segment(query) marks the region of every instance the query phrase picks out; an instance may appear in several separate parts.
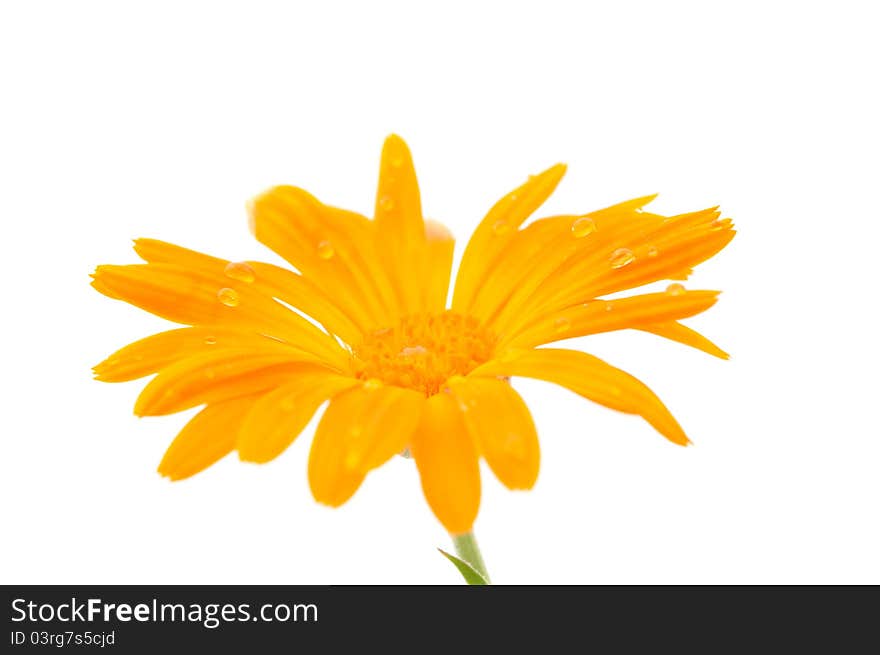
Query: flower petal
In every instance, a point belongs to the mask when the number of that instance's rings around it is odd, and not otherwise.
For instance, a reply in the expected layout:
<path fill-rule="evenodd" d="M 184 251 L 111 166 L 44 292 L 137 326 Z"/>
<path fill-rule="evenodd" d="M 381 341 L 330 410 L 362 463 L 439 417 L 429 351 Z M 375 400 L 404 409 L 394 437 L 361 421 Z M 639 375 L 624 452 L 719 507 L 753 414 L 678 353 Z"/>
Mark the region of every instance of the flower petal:
<path fill-rule="evenodd" d="M 449 230 L 439 222 L 428 220 L 425 224 L 427 247 L 423 308 L 430 313 L 438 313 L 445 310 L 450 280 L 455 241 Z"/>
<path fill-rule="evenodd" d="M 420 284 L 425 266 L 426 249 L 425 226 L 422 214 L 419 188 L 411 155 L 406 143 L 397 135 L 391 135 L 385 141 L 382 153 L 375 211 L 376 246 L 387 274 L 394 287 L 405 314 L 417 313 L 421 307 L 423 288 Z"/>
<path fill-rule="evenodd" d="M 719 221 L 716 208 L 670 217 L 639 211 L 624 212 L 618 206 L 590 214 L 596 228 L 587 237 L 573 240 L 582 243 L 569 255 L 560 244 L 551 244 L 547 249 L 567 253 L 561 263 L 552 256 L 547 257 L 548 265 L 535 268 L 504 303 L 491 325 L 498 334 L 513 334 L 527 324 L 573 305 L 586 302 L 595 298 L 664 279 L 680 278 L 691 267 L 709 258 L 723 248 L 734 237 L 728 220 Z"/>
<path fill-rule="evenodd" d="M 219 289 L 241 277 L 242 269 L 251 275 L 249 285 L 254 289 L 268 296 L 274 297 L 314 318 L 330 332 L 338 336 L 348 343 L 356 341 L 360 334 L 360 328 L 316 285 L 301 275 L 275 265 L 252 261 L 235 263 L 165 242 L 152 239 L 136 239 L 134 246 L 136 251 L 146 262 L 169 264 L 197 270 L 212 275 Z"/>
<path fill-rule="evenodd" d="M 243 418 L 255 400 L 257 396 L 246 396 L 210 404 L 192 418 L 181 431 L 167 450 L 158 468 L 159 473 L 175 481 L 189 477 L 205 469 L 229 453 L 234 447 L 237 430 Z"/>
<path fill-rule="evenodd" d="M 296 375 L 287 383 L 261 397 L 250 409 L 240 429 L 236 446 L 241 460 L 259 463 L 265 463 L 280 455 L 294 440 L 306 426 L 321 404 L 349 388 L 362 385 L 361 381 L 351 377 L 346 377 L 324 370 L 310 370 Z"/>
<path fill-rule="evenodd" d="M 368 471 L 379 466 L 406 448 L 419 419 L 425 400 L 423 395 L 407 389 L 384 385 L 376 388 L 369 382 L 337 395 L 330 403 L 317 429 L 309 460 L 309 480 L 313 495 L 317 501 L 333 506 L 341 505 L 353 494 Z"/>
<path fill-rule="evenodd" d="M 122 266 L 104 265 L 98 267 L 94 275 L 99 292 L 108 289 L 118 298 L 169 320 L 190 325 L 232 327 L 270 334 L 341 368 L 347 366 L 348 355 L 333 338 L 303 318 L 272 299 L 248 287 L 246 283 L 234 284 L 231 279 L 229 286 L 220 288 L 212 277 L 196 270 L 168 264 L 147 264 Z"/>
<path fill-rule="evenodd" d="M 699 290 L 685 291 L 674 294 L 661 292 L 634 296 L 612 300 L 598 300 L 573 306 L 533 323 L 518 334 L 509 336 L 501 341 L 499 348 L 508 347 L 526 348 L 565 339 L 616 330 L 640 327 L 657 323 L 686 318 L 702 312 L 714 305 L 720 292 Z"/>
<path fill-rule="evenodd" d="M 284 384 L 294 375 L 321 367 L 311 362 L 304 362 L 294 353 L 263 351 L 247 349 L 227 349 L 188 357 L 162 370 L 142 391 L 135 404 L 135 414 L 139 416 L 170 414 L 205 403 L 211 403 L 264 391 Z"/>
<path fill-rule="evenodd" d="M 423 491 L 429 506 L 448 532 L 454 535 L 469 532 L 478 513 L 481 493 L 480 475 L 477 449 L 464 424 L 461 410 L 456 401 L 449 393 L 439 393 L 427 399 L 424 412 L 412 440 L 411 451 L 419 471 Z"/>
<path fill-rule="evenodd" d="M 638 329 L 696 348 L 716 357 L 726 360 L 730 358 L 730 355 L 700 333 L 677 322 L 672 321 L 667 323 L 661 323 L 645 326 L 640 326 Z"/>
<path fill-rule="evenodd" d="M 510 489 L 531 489 L 536 482 L 540 463 L 540 451 L 537 433 L 530 412 L 520 396 L 507 382 L 498 379 L 474 377 L 467 378 L 456 377 L 449 380 L 449 387 L 462 408 L 464 421 L 481 454 L 500 481 Z"/>
<path fill-rule="evenodd" d="M 187 327 L 158 333 L 132 343 L 113 353 L 106 359 L 93 368 L 97 380 L 108 382 L 122 382 L 136 379 L 152 374 L 186 357 L 231 348 L 252 347 L 257 350 L 269 349 L 275 353 L 280 346 L 291 348 L 278 341 L 254 332 L 216 327 Z"/>
<path fill-rule="evenodd" d="M 512 351 L 475 369 L 470 375 L 478 377 L 521 376 L 544 380 L 561 385 L 590 400 L 622 412 L 640 415 L 669 440 L 680 445 L 687 445 L 689 441 L 679 425 L 656 395 L 639 380 L 597 358 L 582 352 L 560 349 L 536 349 L 518 352 Z"/>
<path fill-rule="evenodd" d="M 364 330 L 391 324 L 397 315 L 397 301 L 375 249 L 375 226 L 363 216 L 323 204 L 305 191 L 297 187 L 278 186 L 257 197 L 250 205 L 251 228 L 256 238 L 279 254 L 315 284 Z"/>
<path fill-rule="evenodd" d="M 525 183 L 506 195 L 493 206 L 474 232 L 467 245 L 463 255 L 456 281 L 453 300 L 453 309 L 467 313 L 487 273 L 492 270 L 497 259 L 517 233 L 519 226 L 549 197 L 565 173 L 566 165 L 558 164 L 531 178 Z"/>

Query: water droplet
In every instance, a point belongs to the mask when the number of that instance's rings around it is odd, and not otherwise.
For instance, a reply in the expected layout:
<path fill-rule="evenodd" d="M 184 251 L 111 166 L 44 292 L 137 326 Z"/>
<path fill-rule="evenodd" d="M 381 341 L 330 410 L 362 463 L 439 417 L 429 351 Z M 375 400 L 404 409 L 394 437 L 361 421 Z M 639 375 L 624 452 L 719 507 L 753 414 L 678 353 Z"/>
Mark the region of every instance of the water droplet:
<path fill-rule="evenodd" d="M 504 440 L 502 444 L 502 451 L 504 455 L 517 459 L 522 459 L 525 455 L 525 442 L 515 434 L 509 434 Z"/>
<path fill-rule="evenodd" d="M 619 248 L 613 252 L 610 258 L 610 264 L 612 269 L 620 269 L 632 263 L 636 258 L 632 251 L 626 248 Z"/>
<path fill-rule="evenodd" d="M 360 453 L 355 450 L 351 450 L 346 453 L 343 463 L 344 467 L 349 470 L 354 470 L 359 466 L 361 459 Z"/>
<path fill-rule="evenodd" d="M 511 226 L 506 221 L 502 220 L 498 220 L 493 224 L 492 228 L 494 233 L 499 236 L 507 233 L 511 230 Z"/>
<path fill-rule="evenodd" d="M 212 346 L 217 344 L 217 338 L 214 336 L 208 336 L 204 338 L 204 343 L 209 346 Z"/>
<path fill-rule="evenodd" d="M 519 197 L 517 193 L 512 193 L 508 195 L 510 201 L 516 201 L 518 198 Z"/>
<path fill-rule="evenodd" d="M 363 383 L 363 389 L 369 391 L 374 391 L 380 389 L 383 385 L 382 381 L 376 378 L 371 378 Z"/>
<path fill-rule="evenodd" d="M 609 312 L 613 310 L 614 306 L 613 302 L 609 301 L 605 301 L 604 306 L 605 312 Z"/>
<path fill-rule="evenodd" d="M 583 238 L 596 231 L 596 226 L 594 220 L 588 217 L 580 217 L 571 223 L 571 229 L 572 235 L 576 238 Z"/>
<path fill-rule="evenodd" d="M 666 289 L 666 293 L 672 296 L 678 296 L 683 295 L 686 291 L 683 285 L 678 283 L 671 283 Z"/>
<path fill-rule="evenodd" d="M 423 346 L 418 345 L 414 346 L 410 346 L 402 348 L 399 353 L 399 356 L 404 357 L 411 357 L 428 354 L 428 350 Z"/>
<path fill-rule="evenodd" d="M 719 219 L 712 222 L 709 227 L 709 231 L 719 231 L 726 228 L 729 224 L 729 219 Z"/>
<path fill-rule="evenodd" d="M 394 209 L 395 205 L 394 199 L 388 195 L 380 196 L 379 202 L 379 206 L 381 210 L 388 212 Z"/>
<path fill-rule="evenodd" d="M 395 155 L 390 159 L 389 163 L 392 168 L 400 168 L 403 164 L 403 157 L 400 155 Z"/>
<path fill-rule="evenodd" d="M 557 333 L 561 333 L 567 331 L 570 327 L 570 322 L 568 318 L 563 317 L 559 317 L 554 320 L 553 324 L 554 328 Z"/>
<path fill-rule="evenodd" d="M 658 256 L 659 252 L 658 248 L 654 246 L 650 246 L 647 250 L 647 256 L 652 258 Z"/>
<path fill-rule="evenodd" d="M 254 270 L 250 265 L 244 262 L 231 262 L 224 268 L 224 274 L 228 277 L 232 279 L 246 283 L 253 283 L 256 277 Z"/>
<path fill-rule="evenodd" d="M 334 256 L 335 252 L 334 248 L 332 244 L 329 240 L 323 240 L 317 244 L 317 251 L 319 258 L 324 260 L 328 260 Z"/>
<path fill-rule="evenodd" d="M 238 293 L 233 289 L 224 287 L 217 291 L 217 299 L 224 305 L 231 308 L 238 307 L 240 300 Z"/>

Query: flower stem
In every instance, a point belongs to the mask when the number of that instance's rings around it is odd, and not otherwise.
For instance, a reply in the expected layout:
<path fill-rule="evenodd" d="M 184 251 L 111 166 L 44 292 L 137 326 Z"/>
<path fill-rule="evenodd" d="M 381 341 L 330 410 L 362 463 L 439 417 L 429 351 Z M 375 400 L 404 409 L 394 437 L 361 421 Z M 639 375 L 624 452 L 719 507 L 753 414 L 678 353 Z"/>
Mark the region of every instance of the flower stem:
<path fill-rule="evenodd" d="M 489 582 L 489 576 L 478 545 L 473 532 L 453 536 L 453 542 L 455 550 L 458 556 L 469 564 Z"/>

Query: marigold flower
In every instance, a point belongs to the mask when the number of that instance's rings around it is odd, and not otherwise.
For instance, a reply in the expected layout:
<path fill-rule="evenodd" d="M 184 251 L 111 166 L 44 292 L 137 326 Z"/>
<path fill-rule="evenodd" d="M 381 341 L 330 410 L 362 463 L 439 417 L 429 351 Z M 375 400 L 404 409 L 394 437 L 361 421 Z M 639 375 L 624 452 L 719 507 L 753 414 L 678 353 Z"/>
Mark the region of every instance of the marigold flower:
<path fill-rule="evenodd" d="M 445 528 L 454 535 L 470 532 L 480 504 L 480 458 L 509 489 L 529 489 L 537 479 L 540 454 L 536 430 L 526 404 L 506 380 L 513 375 L 551 381 L 612 409 L 641 416 L 673 444 L 689 444 L 682 428 L 655 394 L 637 379 L 595 357 L 575 350 L 539 347 L 567 338 L 633 328 L 686 344 L 722 358 L 728 356 L 709 340 L 678 322 L 712 307 L 719 293 L 671 284 L 666 291 L 606 299 L 610 295 L 662 280 L 685 280 L 693 267 L 720 251 L 733 237 L 732 223 L 714 208 L 667 217 L 643 210 L 653 197 L 643 197 L 583 215 L 560 215 L 524 223 L 555 189 L 566 169 L 559 164 L 533 177 L 497 202 L 478 226 L 465 249 L 448 308 L 447 304 L 454 240 L 444 225 L 423 219 L 419 190 L 410 153 L 402 138 L 390 136 L 383 148 L 374 220 L 324 204 L 300 188 L 283 186 L 269 190 L 250 204 L 251 228 L 257 239 L 287 260 L 298 272 L 259 262 L 232 262 L 152 239 L 137 239 L 135 249 L 146 264 L 98 266 L 92 285 L 100 292 L 186 326 L 153 335 L 117 351 L 94 369 L 98 380 L 117 383 L 155 374 L 135 402 L 136 415 L 165 415 L 204 405 L 173 441 L 158 469 L 174 481 L 196 474 L 235 449 L 243 461 L 268 462 L 287 449 L 323 403 L 329 401 L 311 445 L 307 477 L 315 500 L 335 507 L 347 502 L 370 472 L 404 450 L 412 453 L 428 504 Z"/>

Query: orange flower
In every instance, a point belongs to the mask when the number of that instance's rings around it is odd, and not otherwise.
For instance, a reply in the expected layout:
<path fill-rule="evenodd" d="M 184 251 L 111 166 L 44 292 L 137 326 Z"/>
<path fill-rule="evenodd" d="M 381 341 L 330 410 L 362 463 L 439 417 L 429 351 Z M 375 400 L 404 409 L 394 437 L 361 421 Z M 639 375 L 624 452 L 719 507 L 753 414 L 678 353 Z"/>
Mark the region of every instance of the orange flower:
<path fill-rule="evenodd" d="M 156 374 L 135 402 L 136 415 L 163 415 L 205 405 L 172 442 L 158 469 L 174 481 L 196 474 L 235 449 L 243 461 L 268 462 L 286 450 L 323 403 L 329 401 L 311 446 L 307 476 L 315 499 L 332 506 L 342 505 L 358 489 L 366 474 L 407 449 L 414 457 L 428 504 L 450 534 L 468 533 L 477 515 L 481 491 L 479 458 L 511 489 L 532 488 L 539 470 L 539 444 L 528 408 L 506 380 L 513 375 L 552 381 L 608 408 L 639 415 L 674 444 L 687 445 L 685 433 L 660 400 L 642 382 L 590 355 L 573 350 L 537 347 L 566 338 L 624 329 L 645 330 L 724 358 L 728 355 L 702 336 L 678 322 L 712 307 L 719 292 L 686 290 L 681 286 L 606 301 L 603 297 L 657 281 L 686 279 L 693 267 L 721 250 L 733 237 L 732 224 L 714 208 L 668 217 L 642 210 L 653 197 L 640 198 L 584 215 L 553 216 L 522 225 L 555 189 L 566 168 L 561 164 L 533 177 L 497 202 L 474 232 L 463 254 L 450 308 L 446 308 L 454 241 L 442 224 L 423 220 L 418 184 L 408 147 L 393 135 L 384 144 L 374 219 L 325 205 L 298 187 L 274 187 L 250 205 L 251 228 L 257 239 L 286 259 L 299 273 L 257 261 L 234 263 L 159 241 L 140 238 L 134 247 L 146 264 L 98 267 L 92 284 L 98 291 L 188 327 L 159 333 L 125 347 L 94 368 L 98 380 L 119 382 Z"/>

